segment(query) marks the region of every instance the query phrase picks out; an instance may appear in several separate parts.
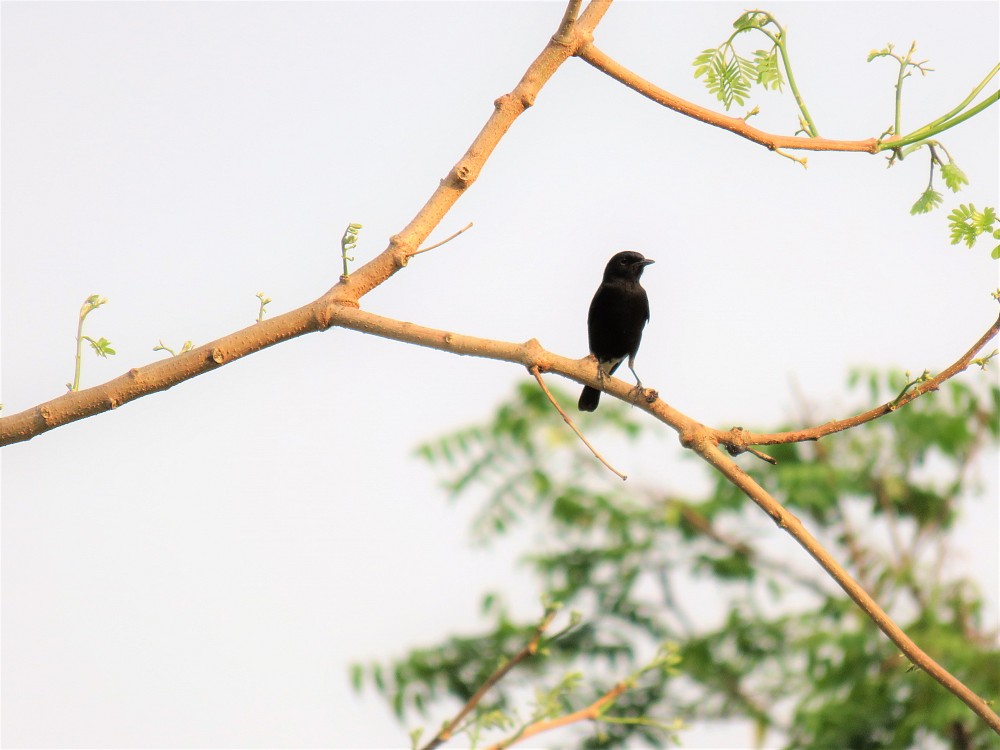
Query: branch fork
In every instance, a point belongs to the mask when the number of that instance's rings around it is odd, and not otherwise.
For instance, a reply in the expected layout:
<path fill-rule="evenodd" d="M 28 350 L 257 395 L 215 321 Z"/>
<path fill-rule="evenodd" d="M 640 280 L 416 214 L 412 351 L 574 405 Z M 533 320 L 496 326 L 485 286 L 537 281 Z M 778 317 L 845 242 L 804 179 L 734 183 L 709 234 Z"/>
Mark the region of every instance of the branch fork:
<path fill-rule="evenodd" d="M 498 143 L 563 62 L 574 55 L 646 97 L 680 113 L 727 130 L 769 148 L 876 153 L 890 146 L 873 138 L 858 142 L 769 134 L 748 125 L 744 119 L 725 116 L 687 102 L 632 73 L 599 50 L 593 43 L 593 32 L 610 6 L 610 0 L 592 0 L 577 18 L 581 0 L 570 0 L 558 29 L 512 91 L 498 99 L 493 113 L 461 158 L 406 227 L 391 238 L 388 247 L 318 299 L 295 310 L 260 322 L 177 356 L 140 367 L 102 385 L 64 395 L 0 420 L 0 446 L 27 440 L 56 427 L 112 409 L 127 402 L 166 389 L 242 357 L 299 336 L 337 326 L 449 352 L 512 362 L 530 368 L 541 384 L 541 371 L 554 371 L 581 384 L 596 385 L 591 364 L 546 352 L 535 339 L 521 344 L 471 337 L 386 318 L 360 309 L 359 300 L 401 269 L 475 180 Z M 964 702 L 1000 735 L 1000 716 L 983 700 L 923 652 L 787 510 L 745 473 L 719 446 L 740 452 L 761 445 L 813 440 L 882 416 L 892 411 L 887 404 L 855 417 L 795 432 L 766 435 L 741 430 L 720 431 L 707 428 L 657 397 L 656 392 L 647 388 L 636 405 L 679 432 L 682 444 L 697 453 L 763 509 L 803 547 L 910 660 Z M 967 355 L 934 378 L 909 390 L 898 399 L 897 409 L 968 367 L 977 352 L 1000 331 L 1000 318 Z M 621 380 L 609 379 L 597 386 L 605 392 L 628 403 L 632 389 Z M 1000 92 L 948 123 L 949 127 L 973 115 L 1000 99 Z M 584 711 L 589 719 L 613 696 L 609 694 Z M 897 147 L 923 136 L 920 130 L 892 147 Z"/>

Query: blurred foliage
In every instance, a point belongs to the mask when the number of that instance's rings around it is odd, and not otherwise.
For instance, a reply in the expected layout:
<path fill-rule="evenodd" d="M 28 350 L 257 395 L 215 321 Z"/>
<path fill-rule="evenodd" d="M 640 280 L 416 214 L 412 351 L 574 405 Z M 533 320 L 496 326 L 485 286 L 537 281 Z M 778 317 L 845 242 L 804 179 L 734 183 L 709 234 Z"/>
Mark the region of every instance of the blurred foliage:
<path fill-rule="evenodd" d="M 907 661 L 830 579 L 736 488 L 719 476 L 705 497 L 683 497 L 666 490 L 621 483 L 584 451 L 534 384 L 525 384 L 487 421 L 422 445 L 418 454 L 438 469 L 450 494 L 479 504 L 473 532 L 484 542 L 518 527 L 537 530 L 538 544 L 524 560 L 547 596 L 583 613 L 583 623 L 545 645 L 545 658 L 531 659 L 496 686 L 483 703 L 483 711 L 510 712 L 525 689 L 572 670 L 584 673 L 591 693 L 581 698 L 561 695 L 564 711 L 576 710 L 609 689 L 665 640 L 676 644 L 678 677 L 643 682 L 619 698 L 614 713 L 626 721 L 578 728 L 583 748 L 662 746 L 667 738 L 658 726 L 736 718 L 751 720 L 758 743 L 780 741 L 788 748 L 994 748 L 996 738 L 966 706 Z M 743 459 L 745 470 L 802 520 L 917 643 L 981 696 L 1000 696 L 1000 648 L 982 621 L 982 598 L 975 581 L 957 576 L 949 562 L 962 542 L 952 534 L 962 506 L 978 490 L 974 460 L 981 451 L 995 448 L 1000 430 L 1000 388 L 954 380 L 879 420 L 818 442 L 769 447 L 778 466 Z M 413 651 L 389 665 L 356 666 L 355 687 L 369 683 L 389 700 L 401 719 L 447 697 L 465 702 L 502 661 L 530 640 L 535 623 L 514 621 L 496 595 L 486 595 L 483 604 L 486 631 Z M 643 441 L 652 423 L 641 413 L 611 401 L 593 415 L 581 415 L 580 427 L 602 444 L 623 434 L 629 441 Z M 902 376 L 857 371 L 849 381 L 863 408 L 892 399 L 907 380 Z"/>

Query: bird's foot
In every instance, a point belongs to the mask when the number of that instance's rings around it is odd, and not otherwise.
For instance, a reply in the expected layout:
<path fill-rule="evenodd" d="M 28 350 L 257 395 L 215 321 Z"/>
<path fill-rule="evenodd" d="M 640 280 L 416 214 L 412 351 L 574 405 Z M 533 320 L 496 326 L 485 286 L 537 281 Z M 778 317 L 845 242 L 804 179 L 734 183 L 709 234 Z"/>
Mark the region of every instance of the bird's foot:
<path fill-rule="evenodd" d="M 651 389 L 645 389 L 641 382 L 638 382 L 633 388 L 630 393 L 630 400 L 633 406 L 637 404 L 641 401 L 650 404 L 654 403 L 659 397 L 658 391 Z"/>
<path fill-rule="evenodd" d="M 597 378 L 602 390 L 605 386 L 607 381 L 608 376 L 605 371 L 600 362 L 595 359 L 597 366 Z"/>
<path fill-rule="evenodd" d="M 633 406 L 639 403 L 640 399 L 644 398 L 645 394 L 645 390 L 643 387 L 641 382 L 637 382 L 630 392 L 630 400 Z"/>

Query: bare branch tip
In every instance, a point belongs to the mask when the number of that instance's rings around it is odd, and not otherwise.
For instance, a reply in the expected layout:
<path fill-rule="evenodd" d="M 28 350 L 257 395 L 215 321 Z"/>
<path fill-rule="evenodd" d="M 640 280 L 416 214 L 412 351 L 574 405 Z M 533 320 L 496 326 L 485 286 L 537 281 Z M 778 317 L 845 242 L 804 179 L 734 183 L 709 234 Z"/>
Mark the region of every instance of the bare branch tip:
<path fill-rule="evenodd" d="M 624 481 L 627 479 L 627 476 L 612 466 L 592 445 L 580 431 L 572 420 L 557 402 L 554 397 L 545 384 L 538 365 L 531 365 L 528 369 L 535 378 L 539 385 L 550 402 L 562 417 L 566 423 L 601 463 L 613 473 Z"/>
<path fill-rule="evenodd" d="M 437 248 L 451 241 L 468 230 L 473 227 L 473 222 L 469 222 L 466 226 L 441 241 L 427 247 L 416 250 L 406 256 L 406 259 L 414 256 Z"/>

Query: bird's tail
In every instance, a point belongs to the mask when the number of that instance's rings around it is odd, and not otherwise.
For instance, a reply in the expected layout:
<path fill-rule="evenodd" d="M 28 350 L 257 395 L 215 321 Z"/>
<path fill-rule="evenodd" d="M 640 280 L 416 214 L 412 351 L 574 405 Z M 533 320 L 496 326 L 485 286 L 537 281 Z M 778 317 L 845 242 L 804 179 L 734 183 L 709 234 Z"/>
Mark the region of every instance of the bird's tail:
<path fill-rule="evenodd" d="M 591 412 L 595 411 L 599 403 L 601 393 L 602 392 L 589 386 L 585 386 L 578 402 L 578 410 L 586 412 Z"/>

